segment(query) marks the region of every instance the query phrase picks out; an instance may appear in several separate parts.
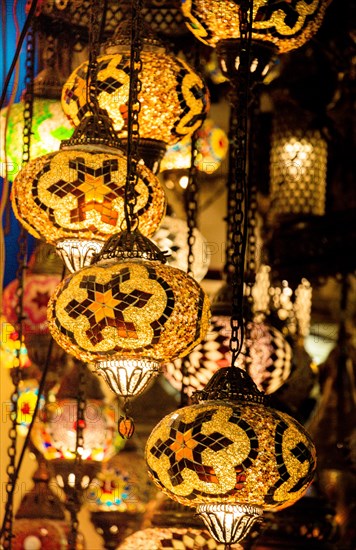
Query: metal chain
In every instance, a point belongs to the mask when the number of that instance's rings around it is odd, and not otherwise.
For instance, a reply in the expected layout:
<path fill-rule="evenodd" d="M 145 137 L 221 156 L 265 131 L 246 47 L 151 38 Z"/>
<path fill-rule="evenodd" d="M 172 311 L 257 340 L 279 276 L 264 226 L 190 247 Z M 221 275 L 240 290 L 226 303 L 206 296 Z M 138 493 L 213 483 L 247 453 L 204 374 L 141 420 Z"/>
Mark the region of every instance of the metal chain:
<path fill-rule="evenodd" d="M 84 430 L 86 426 L 85 418 L 86 400 L 85 384 L 86 372 L 86 367 L 85 363 L 82 363 L 79 368 L 79 384 L 77 400 L 76 440 L 75 453 L 75 460 L 73 469 L 75 477 L 75 486 L 74 493 L 67 498 L 71 501 L 70 506 L 71 530 L 68 541 L 69 543 L 69 550 L 75 550 L 77 545 L 78 530 L 79 524 L 77 515 L 80 504 L 77 500 L 77 495 L 80 494 L 81 489 L 80 485 L 81 479 L 80 472 L 84 447 Z"/>
<path fill-rule="evenodd" d="M 194 277 L 193 267 L 194 261 L 194 247 L 196 239 L 195 231 L 197 227 L 198 201 L 199 184 L 198 183 L 198 170 L 196 164 L 197 152 L 197 131 L 195 131 L 192 137 L 191 144 L 191 160 L 188 178 L 188 185 L 185 194 L 185 207 L 187 220 L 188 230 L 187 242 L 188 246 L 188 258 L 187 273 Z"/>
<path fill-rule="evenodd" d="M 229 126 L 229 150 L 228 169 L 227 192 L 227 208 L 226 225 L 227 229 L 226 234 L 225 259 L 224 271 L 227 283 L 230 287 L 233 281 L 234 267 L 232 259 L 234 250 L 233 245 L 233 224 L 234 214 L 236 207 L 235 201 L 236 197 L 236 189 L 235 164 L 236 148 L 232 145 L 237 134 L 238 125 L 236 107 L 235 108 L 236 100 L 234 90 L 231 89 L 229 99 L 231 104 Z"/>
<path fill-rule="evenodd" d="M 257 259 L 257 170 L 256 164 L 258 156 L 256 153 L 257 133 L 257 100 L 254 100 L 250 110 L 250 133 L 248 162 L 248 194 L 247 198 L 248 234 L 246 272 L 246 297 L 248 308 L 249 317 L 253 307 L 253 302 L 252 289 L 256 279 Z"/>
<path fill-rule="evenodd" d="M 234 189 L 230 191 L 232 203 L 230 211 L 231 217 L 231 240 L 232 246 L 231 263 L 233 267 L 234 274 L 232 282 L 232 314 L 230 322 L 231 326 L 231 335 L 229 345 L 232 356 L 232 367 L 236 365 L 236 360 L 242 348 L 244 337 L 244 317 L 243 312 L 244 274 L 247 232 L 246 203 L 247 178 L 246 174 L 247 164 L 248 111 L 250 63 L 250 50 L 252 30 L 252 0 L 243 0 L 240 5 L 239 15 L 240 37 L 239 43 L 240 47 L 240 61 L 238 79 L 233 83 L 236 100 L 234 104 L 236 109 L 237 131 L 232 137 L 231 145 L 234 149 L 234 178 L 235 182 Z"/>
<path fill-rule="evenodd" d="M 12 369 L 11 373 L 13 384 L 13 390 L 10 398 L 12 407 L 11 420 L 11 426 L 8 433 L 10 444 L 7 452 L 9 459 L 9 463 L 6 469 L 8 479 L 6 485 L 7 500 L 5 510 L 5 514 L 2 528 L 1 537 L 4 549 L 11 549 L 12 545 L 13 513 L 13 500 L 16 482 L 17 427 L 18 421 L 18 409 L 17 405 L 19 394 L 19 387 L 22 376 L 20 360 L 21 360 L 21 349 L 23 334 L 23 324 L 24 316 L 23 307 L 24 285 L 25 274 L 27 267 L 27 231 L 21 226 L 18 242 L 18 248 L 17 261 L 18 265 L 16 277 L 18 284 L 16 292 L 17 303 L 16 301 L 17 330 L 19 343 L 19 347 L 16 351 L 16 363 Z M 25 82 L 26 90 L 24 96 L 24 119 L 22 167 L 30 161 L 30 153 L 34 97 L 33 92 L 35 49 L 35 42 L 34 29 L 32 24 L 27 34 L 26 69 Z"/>
<path fill-rule="evenodd" d="M 127 154 L 127 172 L 125 190 L 125 218 L 127 229 L 129 232 L 136 228 L 138 224 L 138 217 L 135 211 L 137 197 L 135 189 L 138 179 L 139 143 L 139 116 L 141 108 L 139 97 L 142 87 L 140 76 L 142 69 L 141 53 L 143 48 L 142 32 L 143 24 L 142 8 L 143 10 L 143 0 L 133 0 L 132 7 L 131 40 L 130 63 L 130 85 L 128 107 Z"/>

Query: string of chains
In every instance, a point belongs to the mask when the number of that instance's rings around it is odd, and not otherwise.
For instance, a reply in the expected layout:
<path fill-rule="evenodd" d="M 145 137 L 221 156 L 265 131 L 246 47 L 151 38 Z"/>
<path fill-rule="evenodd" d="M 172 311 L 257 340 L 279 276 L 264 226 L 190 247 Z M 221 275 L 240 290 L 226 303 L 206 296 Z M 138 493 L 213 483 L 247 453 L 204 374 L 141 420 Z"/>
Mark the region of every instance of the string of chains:
<path fill-rule="evenodd" d="M 98 64 L 97 59 L 99 52 L 99 38 L 102 24 L 101 17 L 100 4 L 92 0 L 90 5 L 89 36 L 89 54 L 86 93 L 86 98 L 94 116 L 98 113 L 99 107 L 97 96 L 97 82 Z"/>
<path fill-rule="evenodd" d="M 75 451 L 75 459 L 73 468 L 73 472 L 75 477 L 75 485 L 74 490 L 67 495 L 67 506 L 70 511 L 71 523 L 71 530 L 68 538 L 69 550 L 75 550 L 77 545 L 78 530 L 79 524 L 77 514 L 81 507 L 81 503 L 78 496 L 81 492 L 81 486 L 80 488 L 81 478 L 80 472 L 82 461 L 82 456 L 84 448 L 84 430 L 86 425 L 85 420 L 86 397 L 85 388 L 86 366 L 84 362 L 79 367 L 79 386 L 77 400 L 76 440 Z"/>
<path fill-rule="evenodd" d="M 248 230 L 247 254 L 246 269 L 246 295 L 248 308 L 248 312 L 252 312 L 253 306 L 253 302 L 252 289 L 256 279 L 257 261 L 257 256 L 258 252 L 257 247 L 257 165 L 258 153 L 257 149 L 258 137 L 258 102 L 255 96 L 250 109 L 250 128 L 248 177 L 248 195 L 247 199 L 248 211 Z"/>
<path fill-rule="evenodd" d="M 236 120 L 237 128 L 230 145 L 233 149 L 232 157 L 234 161 L 233 178 L 229 183 L 232 187 L 228 192 L 231 203 L 227 212 L 231 217 L 231 255 L 230 259 L 233 270 L 232 285 L 232 313 L 230 322 L 231 328 L 231 335 L 229 345 L 232 357 L 231 367 L 235 366 L 237 358 L 241 351 L 244 338 L 244 313 L 243 309 L 244 283 L 244 274 L 247 232 L 246 200 L 247 184 L 247 155 L 249 85 L 250 63 L 250 52 L 252 29 L 252 0 L 243 0 L 240 5 L 239 15 L 240 37 L 240 61 L 238 78 L 233 84 L 235 98 L 234 103 L 236 110 L 233 116 Z"/>
<path fill-rule="evenodd" d="M 23 334 L 23 324 L 24 316 L 23 309 L 24 279 L 27 266 L 27 231 L 21 226 L 18 242 L 18 251 L 17 258 L 18 266 L 16 277 L 18 284 L 16 292 L 17 301 L 16 309 L 19 346 L 16 352 L 16 363 L 12 370 L 13 391 L 11 395 L 11 404 L 12 408 L 11 419 L 11 426 L 9 430 L 9 436 L 10 444 L 8 449 L 9 463 L 6 469 L 8 480 L 6 484 L 7 501 L 1 535 L 1 540 L 3 536 L 3 547 L 10 550 L 12 546 L 13 510 L 13 498 L 15 490 L 16 480 L 16 458 L 17 436 L 18 410 L 17 405 L 19 394 L 19 386 L 21 379 L 21 366 L 20 362 L 21 354 L 21 346 Z M 34 98 L 33 93 L 35 46 L 35 40 L 33 23 L 29 30 L 27 38 L 26 59 L 26 69 L 25 82 L 26 90 L 24 96 L 24 119 L 23 140 L 22 167 L 30 160 L 31 136 Z"/>
<path fill-rule="evenodd" d="M 132 0 L 132 7 L 131 38 L 130 63 L 130 85 L 128 105 L 127 153 L 127 172 L 125 188 L 125 202 L 124 200 L 126 226 L 129 232 L 137 228 L 138 222 L 138 217 L 135 210 L 137 199 L 135 188 L 137 184 L 138 178 L 139 142 L 139 115 L 141 108 L 141 104 L 138 98 L 142 88 L 142 83 L 140 77 L 142 66 L 141 54 L 143 47 L 142 33 L 143 21 L 142 12 L 143 4 L 143 0 Z"/>

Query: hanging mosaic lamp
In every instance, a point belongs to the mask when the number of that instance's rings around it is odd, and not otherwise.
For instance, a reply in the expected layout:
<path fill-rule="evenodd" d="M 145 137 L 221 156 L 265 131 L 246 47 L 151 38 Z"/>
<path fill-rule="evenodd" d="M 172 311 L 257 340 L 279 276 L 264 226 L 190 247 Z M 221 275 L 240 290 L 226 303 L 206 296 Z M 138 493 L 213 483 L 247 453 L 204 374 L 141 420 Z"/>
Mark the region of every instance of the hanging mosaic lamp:
<path fill-rule="evenodd" d="M 243 352 L 237 360 L 239 366 L 248 372 L 259 389 L 267 394 L 273 393 L 279 389 L 289 377 L 292 369 L 293 352 L 291 346 L 281 332 L 268 323 L 250 323 L 248 327 L 249 337 L 246 341 Z M 215 372 L 219 369 L 228 366 L 231 362 L 231 353 L 229 347 L 229 341 L 231 333 L 230 317 L 212 315 L 210 329 L 204 340 L 194 348 L 186 359 L 179 359 L 165 364 L 164 375 L 176 390 L 180 391 L 183 383 L 189 397 L 194 391 L 203 389 Z"/>
<path fill-rule="evenodd" d="M 220 166 L 228 151 L 228 138 L 225 132 L 215 124 L 213 120 L 208 118 L 204 122 L 200 129 L 196 133 L 196 143 L 197 153 L 195 163 L 198 170 L 205 173 L 210 174 L 214 173 Z M 167 170 L 172 170 L 189 169 L 191 162 L 191 139 L 185 139 L 173 145 L 168 148 L 162 160 L 160 167 L 161 172 Z"/>
<path fill-rule="evenodd" d="M 276 102 L 272 134 L 270 164 L 270 189 L 271 211 L 274 218 L 278 222 L 284 219 L 302 215 L 312 215 L 321 216 L 325 214 L 325 208 L 327 176 L 327 142 L 315 120 L 315 115 L 305 112 L 293 103 L 283 102 Z"/>
<path fill-rule="evenodd" d="M 98 117 L 92 115 L 84 120 L 70 140 L 62 142 L 60 151 L 30 161 L 15 179 L 12 192 L 12 203 L 15 215 L 26 229 L 34 236 L 56 246 L 70 271 L 75 271 L 85 265 L 89 265 L 92 255 L 100 250 L 104 241 L 111 235 L 119 231 L 125 226 L 124 199 L 127 168 L 127 160 L 115 135 L 104 114 L 100 113 Z M 148 168 L 139 164 L 137 170 L 139 177 L 135 187 L 136 199 L 136 213 L 139 219 L 140 229 L 143 234 L 152 235 L 157 228 L 165 212 L 165 195 L 160 183 Z"/>
<path fill-rule="evenodd" d="M 165 216 L 159 228 L 152 238 L 159 248 L 168 252 L 167 262 L 170 266 L 175 267 L 183 271 L 187 271 L 188 267 L 188 226 L 185 221 L 173 216 Z M 193 247 L 193 251 L 194 259 L 192 269 L 194 279 L 200 282 L 205 276 L 209 267 L 209 259 L 206 253 L 207 245 L 207 241 L 197 228 L 194 228 L 195 241 Z"/>
<path fill-rule="evenodd" d="M 247 371 L 259 389 L 267 394 L 271 394 L 278 390 L 290 376 L 292 368 L 293 352 L 291 346 L 285 336 L 282 326 L 278 328 L 266 317 L 266 313 L 269 309 L 271 286 L 270 288 L 269 266 L 262 266 L 256 276 L 256 280 L 252 290 L 253 302 L 251 307 L 244 309 L 247 316 L 247 333 L 242 352 L 237 359 L 237 365 Z M 229 347 L 229 340 L 231 336 L 231 329 L 230 316 L 232 297 L 231 287 L 224 285 L 215 296 L 212 305 L 212 316 L 209 332 L 201 343 L 197 345 L 185 359 L 178 359 L 165 365 L 164 374 L 173 387 L 180 391 L 183 383 L 187 395 L 191 396 L 192 392 L 203 389 L 216 371 L 231 364 L 231 353 Z"/>
<path fill-rule="evenodd" d="M 132 439 L 126 442 L 125 448 L 110 459 L 90 485 L 87 497 L 89 504 L 91 519 L 97 531 L 103 538 L 106 547 L 116 548 L 120 542 L 140 528 L 145 513 L 149 502 L 156 495 L 156 487 L 148 477 L 146 465 L 143 455 L 139 451 Z"/>
<path fill-rule="evenodd" d="M 327 0 L 317 0 L 310 2 L 281 2 L 275 3 L 269 0 L 258 0 L 253 3 L 250 72 L 253 77 L 262 78 L 266 75 L 271 65 L 271 60 L 276 53 L 285 53 L 293 49 L 300 47 L 316 33 L 322 22 L 328 2 Z M 197 39 L 211 46 L 216 46 L 223 74 L 229 78 L 238 72 L 239 60 L 240 18 L 242 1 L 220 0 L 182 0 L 182 10 L 187 26 Z"/>
<path fill-rule="evenodd" d="M 138 96 L 141 106 L 138 120 L 140 128 L 140 143 L 141 155 L 146 165 L 156 172 L 166 147 L 173 144 L 190 135 L 201 126 L 209 107 L 208 90 L 200 76 L 194 72 L 186 62 L 174 56 L 167 51 L 165 45 L 144 28 L 143 33 L 143 49 L 140 55 L 142 66 L 140 73 L 142 88 Z M 96 87 L 99 106 L 106 109 L 116 131 L 124 143 L 127 138 L 128 120 L 128 105 L 130 78 L 130 25 L 120 25 L 111 41 L 104 46 L 105 55 L 99 57 Z M 70 76 L 63 88 L 62 97 L 62 108 L 74 125 L 78 125 L 80 120 L 87 115 L 89 109 L 85 92 L 88 62 L 84 62 Z"/>
<path fill-rule="evenodd" d="M 236 366 L 218 370 L 203 391 L 196 393 L 196 404 L 185 407 L 165 417 L 153 430 L 146 444 L 146 458 L 150 475 L 159 488 L 171 498 L 187 506 L 195 507 L 214 538 L 222 543 L 233 544 L 241 541 L 260 518 L 264 510 L 277 510 L 292 504 L 301 497 L 312 480 L 316 465 L 315 448 L 308 434 L 298 422 L 288 415 L 265 406 L 264 397 L 247 374 Z"/>
<path fill-rule="evenodd" d="M 50 476 L 45 463 L 42 458 L 39 463 L 39 466 L 33 476 L 34 485 L 30 491 L 26 491 L 21 501 L 19 508 L 16 513 L 13 530 L 12 550 L 66 550 L 68 547 L 69 524 L 65 521 L 65 516 L 63 506 L 59 498 L 51 487 L 50 480 Z M 84 550 L 86 547 L 83 536 L 79 532 L 75 548 L 78 550 Z"/>
<path fill-rule="evenodd" d="M 31 145 L 30 152 L 31 158 L 36 158 L 58 150 L 62 140 L 69 139 L 73 133 L 73 129 L 63 111 L 59 100 L 36 97 L 34 100 L 31 133 Z M 8 124 L 6 130 L 6 119 L 8 111 L 8 106 L 0 111 L 0 161 L 3 167 L 7 163 L 9 181 L 12 181 L 20 170 L 22 162 L 23 122 L 24 118 L 24 104 L 22 101 L 13 105 L 10 110 Z M 5 140 L 5 130 L 6 132 L 6 143 Z"/>
<path fill-rule="evenodd" d="M 92 265 L 65 279 L 57 288 L 48 306 L 49 329 L 54 339 L 69 353 L 82 360 L 94 363 L 97 373 L 103 376 L 114 393 L 127 398 L 136 396 L 143 392 L 154 376 L 158 374 L 162 362 L 187 354 L 205 335 L 208 328 L 210 314 L 208 298 L 195 280 L 181 270 L 165 265 L 165 255 L 152 242 L 137 231 L 129 232 L 124 231 L 108 240 Z"/>
<path fill-rule="evenodd" d="M 64 504 L 67 510 L 72 513 L 79 511 L 90 483 L 100 469 L 102 463 L 108 460 L 115 452 L 114 444 L 116 428 L 115 422 L 116 412 L 114 408 L 103 401 L 104 396 L 97 379 L 84 365 L 76 365 L 63 378 L 55 401 L 50 401 L 45 408 L 37 418 L 31 433 L 31 439 L 34 446 L 44 456 L 58 485 L 64 492 L 66 497 Z M 76 439 L 80 429 L 83 439 L 80 448 Z M 78 417 L 79 404 L 83 411 L 82 418 Z"/>

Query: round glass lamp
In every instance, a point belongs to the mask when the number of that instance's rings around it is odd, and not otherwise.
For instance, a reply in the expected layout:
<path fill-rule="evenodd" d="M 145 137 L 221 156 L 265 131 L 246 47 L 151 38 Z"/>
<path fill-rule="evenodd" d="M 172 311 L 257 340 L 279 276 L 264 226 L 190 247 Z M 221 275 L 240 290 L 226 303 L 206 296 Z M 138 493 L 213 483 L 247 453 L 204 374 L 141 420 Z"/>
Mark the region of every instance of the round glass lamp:
<path fill-rule="evenodd" d="M 281 332 L 265 322 L 259 323 L 255 322 L 249 324 L 249 337 L 246 341 L 243 352 L 238 359 L 238 365 L 247 371 L 258 387 L 268 395 L 278 390 L 289 377 L 292 367 L 292 351 L 291 347 Z M 227 367 L 231 361 L 231 354 L 229 348 L 229 339 L 231 334 L 230 317 L 226 316 L 212 316 L 209 331 L 204 340 L 194 348 L 186 359 L 178 359 L 165 365 L 164 374 L 173 387 L 181 392 L 182 381 L 188 395 L 197 390 L 201 390 L 208 382 L 213 374 L 220 368 Z"/>
<path fill-rule="evenodd" d="M 195 164 L 198 170 L 207 174 L 211 174 L 219 168 L 228 151 L 228 138 L 225 132 L 214 123 L 212 119 L 206 119 L 202 126 L 196 133 L 197 139 L 196 143 L 197 153 Z M 166 152 L 162 160 L 160 168 L 161 171 L 168 170 L 189 169 L 191 162 L 191 139 L 185 139 L 169 147 Z"/>
<path fill-rule="evenodd" d="M 41 452 L 46 460 L 75 460 L 75 455 L 77 424 L 77 401 L 73 398 L 64 398 L 47 405 L 45 414 L 41 414 L 33 427 L 32 440 L 37 449 Z M 84 415 L 84 428 L 83 432 L 84 442 L 80 457 L 85 461 L 101 462 L 108 459 L 114 452 L 113 441 L 115 429 L 115 414 L 113 408 L 98 400 L 89 399 L 86 404 Z"/>
<path fill-rule="evenodd" d="M 175 217 L 170 216 L 166 216 L 163 220 L 159 228 L 152 238 L 160 249 L 168 252 L 167 262 L 170 266 L 175 267 L 183 271 L 187 271 L 188 265 L 188 227 L 185 221 Z M 207 272 L 209 267 L 209 260 L 206 256 L 206 251 L 207 241 L 197 228 L 194 229 L 195 242 L 193 246 L 193 250 L 194 260 L 192 268 L 194 278 L 199 282 L 203 279 Z"/>
<path fill-rule="evenodd" d="M 310 2 L 274 2 L 270 0 L 257 0 L 253 2 L 252 27 L 252 39 L 250 49 L 250 80 L 262 81 L 268 72 L 277 53 L 284 53 L 301 46 L 306 42 L 316 33 L 320 26 L 329 0 L 314 0 Z M 217 46 L 217 52 L 222 72 L 225 77 L 235 80 L 239 78 L 240 56 L 240 19 L 242 2 L 227 0 L 182 0 L 182 9 L 188 29 L 201 41 L 211 46 Z"/>
<path fill-rule="evenodd" d="M 49 329 L 56 342 L 69 353 L 82 360 L 94 363 L 98 373 L 102 375 L 116 394 L 126 397 L 139 395 L 158 372 L 161 363 L 176 357 L 185 355 L 200 342 L 207 332 L 210 314 L 208 298 L 195 280 L 179 269 L 164 265 L 165 256 L 152 242 L 137 232 L 123 232 L 108 240 L 92 265 L 65 279 L 57 288 L 48 306 Z"/>
<path fill-rule="evenodd" d="M 301 497 L 311 482 L 316 465 L 315 448 L 308 434 L 300 424 L 288 415 L 270 408 L 264 404 L 264 398 L 248 375 L 238 367 L 218 370 L 204 390 L 196 394 L 197 404 L 185 407 L 165 417 L 154 429 L 148 439 L 146 447 L 146 458 L 150 475 L 159 488 L 171 498 L 187 506 L 194 507 L 214 538 L 222 543 L 233 544 L 241 541 L 260 518 L 264 510 L 275 510 L 292 504 Z"/>
<path fill-rule="evenodd" d="M 310 2 L 280 2 L 276 3 L 269 0 L 255 0 L 253 4 L 253 27 L 252 40 L 266 42 L 277 47 L 279 53 L 284 53 L 301 46 L 315 34 L 321 25 L 328 2 L 327 0 L 314 0 Z M 219 42 L 231 39 L 235 40 L 240 38 L 240 1 L 222 0 L 182 0 L 182 10 L 189 30 L 201 41 L 211 46 L 216 46 Z"/>
<path fill-rule="evenodd" d="M 57 246 L 70 271 L 74 271 L 90 263 L 93 254 L 100 250 L 104 241 L 125 226 L 124 199 L 127 168 L 127 160 L 120 149 L 109 147 L 110 143 L 94 143 L 89 139 L 84 142 L 80 139 L 74 139 L 66 143 L 59 152 L 46 155 L 31 161 L 20 172 L 15 179 L 12 192 L 12 202 L 15 215 L 26 229 L 34 236 Z M 140 229 L 143 234 L 150 235 L 154 233 L 165 213 L 165 195 L 160 183 L 148 168 L 139 164 L 137 168 L 139 176 L 135 189 L 136 199 L 135 213 L 138 217 Z"/>
<path fill-rule="evenodd" d="M 32 126 L 31 129 L 31 140 L 30 157 L 34 159 L 41 156 L 58 150 L 63 139 L 69 139 L 73 133 L 73 129 L 62 109 L 60 101 L 56 100 L 36 97 L 34 100 Z M 21 168 L 22 160 L 23 127 L 24 121 L 24 103 L 20 102 L 13 105 L 10 112 L 6 135 L 6 155 L 5 152 L 5 137 L 6 119 L 8 107 L 1 110 L 0 115 L 0 161 L 3 166 L 6 161 L 8 169 L 8 177 L 12 182 Z"/>
<path fill-rule="evenodd" d="M 208 90 L 200 76 L 194 72 L 186 62 L 167 52 L 164 46 L 156 38 L 144 37 L 144 46 L 141 54 L 142 68 L 140 75 L 142 86 L 139 96 L 141 107 L 138 120 L 140 127 L 140 145 L 148 150 L 148 157 L 154 157 L 148 160 L 142 155 L 146 164 L 155 171 L 167 145 L 171 145 L 190 135 L 201 126 L 209 107 Z M 113 41 L 105 47 L 106 54 L 98 58 L 98 69 L 96 87 L 99 106 L 106 110 L 120 139 L 127 139 L 129 83 L 130 49 L 130 38 L 120 26 Z M 88 61 L 80 65 L 70 76 L 63 88 L 62 97 L 62 108 L 74 125 L 78 125 L 80 120 L 87 115 L 88 107 L 86 92 L 86 80 L 88 68 Z"/>

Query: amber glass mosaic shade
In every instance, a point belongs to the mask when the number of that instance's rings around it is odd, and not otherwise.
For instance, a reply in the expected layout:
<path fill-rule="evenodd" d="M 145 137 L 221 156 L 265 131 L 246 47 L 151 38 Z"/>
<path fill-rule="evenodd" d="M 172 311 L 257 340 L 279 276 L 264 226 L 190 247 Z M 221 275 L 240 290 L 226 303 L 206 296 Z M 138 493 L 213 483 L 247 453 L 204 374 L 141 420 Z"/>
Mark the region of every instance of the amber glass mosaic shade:
<path fill-rule="evenodd" d="M 210 313 L 208 298 L 195 280 L 180 270 L 155 261 L 136 260 L 94 265 L 66 278 L 57 288 L 48 306 L 49 329 L 57 343 L 69 353 L 84 361 L 94 362 L 139 357 L 160 362 L 186 354 L 205 336 L 208 326 Z"/>
<path fill-rule="evenodd" d="M 253 5 L 253 39 L 273 43 L 278 47 L 279 53 L 284 53 L 301 46 L 311 38 L 317 31 L 321 24 L 328 2 L 327 0 L 313 0 L 309 2 L 304 1 L 291 3 L 287 1 L 275 2 L 271 0 L 254 0 Z M 182 0 L 182 9 L 188 28 L 198 39 L 207 44 L 214 46 L 221 40 L 239 38 L 239 18 L 240 2 L 228 0 Z"/>
<path fill-rule="evenodd" d="M 171 145 L 190 135 L 201 126 L 209 107 L 208 91 L 203 81 L 189 66 L 186 62 L 166 53 L 161 48 L 156 51 L 143 51 L 141 55 L 143 65 L 141 74 L 142 90 L 139 95 L 141 106 L 139 118 L 140 130 L 140 138 L 151 139 L 163 142 L 167 145 Z M 100 107 L 106 110 L 120 138 L 127 138 L 129 79 L 130 57 L 128 53 L 104 55 L 98 58 L 97 95 Z M 86 91 L 86 82 L 88 63 L 84 62 L 71 74 L 63 88 L 62 97 L 62 108 L 74 125 L 78 125 L 81 119 L 89 113 Z"/>
<path fill-rule="evenodd" d="M 64 149 L 58 152 L 38 158 L 28 163 L 15 179 L 12 194 L 12 204 L 16 217 L 33 236 L 53 244 L 62 239 L 94 239 L 103 241 L 113 234 L 123 229 L 125 225 L 124 216 L 124 201 L 127 159 L 117 150 L 109 152 L 83 145 L 83 150 Z M 165 211 L 165 197 L 164 192 L 157 178 L 144 166 L 139 165 L 139 179 L 135 188 L 137 201 L 136 212 L 139 218 L 139 228 L 144 235 L 151 235 L 157 229 Z"/>
<path fill-rule="evenodd" d="M 306 431 L 290 416 L 257 403 L 241 402 L 231 403 L 219 400 L 203 402 L 197 405 L 188 406 L 168 415 L 155 427 L 147 441 L 146 458 L 151 477 L 161 490 L 171 498 L 185 505 L 195 507 L 201 505 L 225 503 L 259 507 L 265 510 L 272 510 L 291 504 L 302 496 L 312 479 L 316 464 L 315 449 Z"/>

